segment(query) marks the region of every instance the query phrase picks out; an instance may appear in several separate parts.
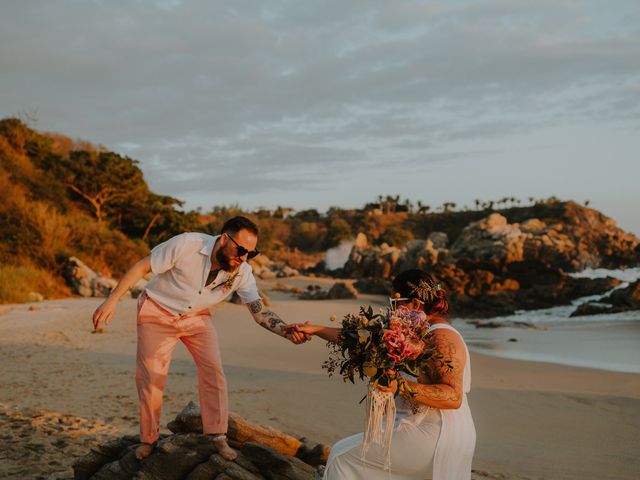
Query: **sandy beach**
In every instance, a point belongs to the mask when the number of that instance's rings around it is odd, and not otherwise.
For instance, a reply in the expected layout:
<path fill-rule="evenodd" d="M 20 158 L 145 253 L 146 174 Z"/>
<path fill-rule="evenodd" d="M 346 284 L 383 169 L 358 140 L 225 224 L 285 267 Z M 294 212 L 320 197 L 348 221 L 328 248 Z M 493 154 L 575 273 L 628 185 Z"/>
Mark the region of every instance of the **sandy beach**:
<path fill-rule="evenodd" d="M 117 435 L 137 433 L 137 398 L 134 382 L 135 358 L 135 299 L 122 300 L 114 320 L 103 334 L 92 334 L 90 318 L 101 299 L 66 299 L 35 304 L 0 306 L 0 361 L 3 369 L 0 385 L 0 431 L 3 447 L 0 452 L 0 478 L 72 478 L 72 461 L 93 446 Z M 518 479 L 638 479 L 640 467 L 640 375 L 513 360 L 472 354 L 472 391 L 469 397 L 478 435 L 473 478 Z M 328 443 L 362 429 L 364 411 L 358 403 L 364 393 L 364 384 L 346 384 L 339 378 L 328 378 L 321 365 L 327 354 L 325 343 L 317 338 L 307 345 L 295 346 L 257 326 L 243 306 L 224 304 L 214 309 L 214 321 L 219 332 L 232 409 L 252 421 Z M 269 283 L 263 285 L 272 300 L 272 308 L 288 322 L 309 320 L 329 324 L 329 315 L 357 311 L 360 304 L 383 304 L 384 298 L 366 295 L 357 300 L 323 301 L 299 301 L 286 294 L 271 292 Z M 187 351 L 181 344 L 177 345 L 165 394 L 163 426 L 190 400 L 197 400 L 196 370 Z M 287 284 L 310 282 L 301 280 L 287 280 Z"/>

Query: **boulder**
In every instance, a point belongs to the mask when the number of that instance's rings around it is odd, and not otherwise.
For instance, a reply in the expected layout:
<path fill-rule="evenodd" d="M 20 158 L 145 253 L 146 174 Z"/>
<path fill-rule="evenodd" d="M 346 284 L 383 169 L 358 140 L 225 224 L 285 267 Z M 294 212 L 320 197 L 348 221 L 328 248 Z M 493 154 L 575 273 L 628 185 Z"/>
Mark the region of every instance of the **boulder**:
<path fill-rule="evenodd" d="M 357 280 L 353 284 L 357 291 L 362 293 L 371 294 L 390 295 L 392 291 L 392 286 L 390 281 L 381 278 L 371 277 L 361 278 Z"/>
<path fill-rule="evenodd" d="M 297 276 L 299 275 L 299 271 L 284 264 L 278 273 L 278 277 L 292 277 Z"/>
<path fill-rule="evenodd" d="M 571 313 L 570 317 L 571 317 L 600 314 L 607 313 L 613 307 L 609 304 L 606 304 L 598 302 L 588 302 L 580 305 Z"/>
<path fill-rule="evenodd" d="M 604 297 L 598 302 L 590 302 L 579 306 L 570 316 L 590 315 L 604 313 L 615 313 L 634 310 L 640 310 L 640 279 L 626 287 L 614 290 L 608 295 Z"/>
<path fill-rule="evenodd" d="M 98 274 L 76 257 L 70 257 L 67 261 L 63 274 L 66 281 L 73 293 L 85 297 L 104 297 L 109 295 L 113 288 L 117 285 L 116 281 Z"/>
<path fill-rule="evenodd" d="M 354 286 L 350 283 L 340 282 L 336 282 L 329 290 L 327 293 L 327 299 L 358 299 L 358 292 Z"/>
<path fill-rule="evenodd" d="M 261 444 L 249 442 L 243 445 L 241 452 L 253 462 L 258 468 L 260 472 L 264 472 L 266 477 L 273 480 L 311 480 L 316 478 L 316 470 L 311 466 L 296 457 L 287 456 L 279 453 Z"/>
<path fill-rule="evenodd" d="M 635 310 L 640 309 L 640 280 L 629 285 L 628 287 L 619 289 L 612 292 L 609 296 L 602 300 L 612 304 L 616 311 Z"/>
<path fill-rule="evenodd" d="M 391 278 L 393 270 L 401 256 L 401 249 L 396 247 L 390 246 L 385 243 L 379 246 L 369 246 L 361 247 L 356 243 L 352 248 L 349 257 L 342 270 L 343 277 L 374 277 Z"/>
<path fill-rule="evenodd" d="M 428 237 L 427 240 L 431 241 L 433 248 L 439 250 L 443 250 L 448 248 L 449 240 L 448 235 L 443 232 L 431 232 Z"/>
<path fill-rule="evenodd" d="M 90 287 L 93 297 L 107 297 L 116 286 L 118 281 L 98 275 L 90 280 Z"/>
<path fill-rule="evenodd" d="M 358 298 L 358 292 L 354 286 L 350 283 L 342 282 L 337 282 L 328 290 L 323 289 L 318 285 L 309 285 L 305 291 L 300 294 L 298 298 L 304 300 L 316 300 L 339 299 L 354 299 Z"/>
<path fill-rule="evenodd" d="M 353 248 L 360 249 L 364 249 L 368 247 L 368 240 L 365 234 L 361 232 L 359 233 L 358 233 L 355 240 L 354 241 Z"/>
<path fill-rule="evenodd" d="M 265 255 L 260 255 L 248 261 L 253 270 L 254 275 L 264 280 L 269 280 L 277 278 L 290 277 L 299 275 L 299 271 L 289 266 L 283 262 L 274 262 Z"/>

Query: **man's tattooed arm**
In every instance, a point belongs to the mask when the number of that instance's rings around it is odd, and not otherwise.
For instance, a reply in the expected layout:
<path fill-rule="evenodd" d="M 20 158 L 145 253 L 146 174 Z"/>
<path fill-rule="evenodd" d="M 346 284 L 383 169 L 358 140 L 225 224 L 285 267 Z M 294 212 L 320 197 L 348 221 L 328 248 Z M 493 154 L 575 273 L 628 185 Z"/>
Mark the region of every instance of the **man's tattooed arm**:
<path fill-rule="evenodd" d="M 255 321 L 266 329 L 281 336 L 286 336 L 286 330 L 287 324 L 274 312 L 264 307 L 263 301 L 260 299 L 252 302 L 247 305 Z"/>
<path fill-rule="evenodd" d="M 433 339 L 434 345 L 438 353 L 442 356 L 442 360 L 436 360 L 430 366 L 427 375 L 431 383 L 427 384 L 421 383 L 411 383 L 410 387 L 417 394 L 411 399 L 422 404 L 436 408 L 447 409 L 456 409 L 460 407 L 463 395 L 463 374 L 466 361 L 466 353 L 460 337 L 454 332 L 441 330 L 434 332 Z M 447 366 L 446 361 L 450 363 L 451 367 Z"/>

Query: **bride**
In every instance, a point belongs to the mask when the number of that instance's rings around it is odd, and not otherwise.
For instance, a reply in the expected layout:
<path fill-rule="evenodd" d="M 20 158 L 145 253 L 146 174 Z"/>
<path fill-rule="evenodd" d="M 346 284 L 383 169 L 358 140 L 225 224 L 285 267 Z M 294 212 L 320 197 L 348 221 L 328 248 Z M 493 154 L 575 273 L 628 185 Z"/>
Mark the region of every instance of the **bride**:
<path fill-rule="evenodd" d="M 417 377 L 404 376 L 415 395 L 409 397 L 400 395 L 396 397 L 397 416 L 391 442 L 390 467 L 384 468 L 389 453 L 377 444 L 370 444 L 363 455 L 363 433 L 340 440 L 333 447 L 327 463 L 324 479 L 401 480 L 467 480 L 471 478 L 471 465 L 476 435 L 466 394 L 470 389 L 470 363 L 468 350 L 462 336 L 441 316 L 447 313 L 449 305 L 445 291 L 433 276 L 421 270 L 414 269 L 403 272 L 394 279 L 393 286 L 397 304 L 427 313 L 433 346 L 442 357 L 441 361 L 435 361 Z M 294 326 L 298 331 L 337 343 L 341 329 L 304 323 Z M 397 386 L 394 382 L 387 387 L 378 386 L 380 390 L 395 392 Z M 445 366 L 447 360 L 452 368 Z"/>

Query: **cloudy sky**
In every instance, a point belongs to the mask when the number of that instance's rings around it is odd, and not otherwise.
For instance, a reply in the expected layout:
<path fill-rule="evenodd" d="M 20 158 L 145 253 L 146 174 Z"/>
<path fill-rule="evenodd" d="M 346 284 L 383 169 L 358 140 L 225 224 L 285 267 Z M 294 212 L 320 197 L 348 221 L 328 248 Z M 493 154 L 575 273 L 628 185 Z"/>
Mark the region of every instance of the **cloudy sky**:
<path fill-rule="evenodd" d="M 640 235 L 640 4 L 637 0 L 423 1 L 217 1 L 0 0 L 0 116 L 29 115 L 36 118 L 35 127 L 98 143 L 139 160 L 153 190 L 183 199 L 190 208 L 236 203 L 245 208 L 287 206 L 297 208 L 358 207 L 382 194 L 397 194 L 435 207 L 447 201 L 470 206 L 477 199 L 557 197 L 585 201 L 616 219 L 621 226 Z"/>

